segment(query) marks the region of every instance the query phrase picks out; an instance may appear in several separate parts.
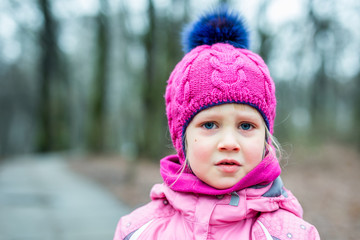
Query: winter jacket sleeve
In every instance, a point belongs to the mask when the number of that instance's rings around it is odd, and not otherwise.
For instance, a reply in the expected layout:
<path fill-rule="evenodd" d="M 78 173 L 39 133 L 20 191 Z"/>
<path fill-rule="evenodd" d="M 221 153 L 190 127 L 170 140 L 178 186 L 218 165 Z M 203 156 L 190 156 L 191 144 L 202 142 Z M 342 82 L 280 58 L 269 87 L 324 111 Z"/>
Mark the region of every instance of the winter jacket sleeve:
<path fill-rule="evenodd" d="M 145 224 L 151 220 L 155 216 L 156 202 L 150 202 L 150 203 L 135 210 L 131 213 L 128 215 L 124 216 L 119 220 L 115 233 L 113 240 L 119 240 L 130 239 L 130 236 Z"/>
<path fill-rule="evenodd" d="M 167 202 L 162 200 L 155 200 L 135 210 L 128 215 L 124 216 L 119 220 L 115 233 L 113 240 L 121 240 L 128 239 L 142 227 L 146 225 L 146 226 L 154 220 L 156 219 L 168 217 L 174 214 L 174 210 L 170 207 L 167 207 Z"/>
<path fill-rule="evenodd" d="M 316 228 L 302 219 L 291 213 L 285 210 L 280 209 L 274 212 L 266 213 L 262 213 L 258 219 L 255 222 L 252 229 L 252 239 L 256 240 L 271 239 L 269 240 L 278 239 L 306 240 L 319 240 L 320 238 L 319 234 Z"/>

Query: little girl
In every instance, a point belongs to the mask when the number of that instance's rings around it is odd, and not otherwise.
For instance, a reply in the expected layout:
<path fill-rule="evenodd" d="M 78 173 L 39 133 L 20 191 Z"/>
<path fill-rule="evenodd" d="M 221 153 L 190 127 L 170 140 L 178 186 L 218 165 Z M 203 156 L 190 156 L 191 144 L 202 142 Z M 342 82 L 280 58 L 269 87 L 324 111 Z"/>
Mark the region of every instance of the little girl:
<path fill-rule="evenodd" d="M 167 156 L 160 161 L 160 171 L 165 183 L 155 185 L 151 191 L 151 202 L 128 215 L 121 218 L 116 229 L 114 240 L 155 239 L 282 239 L 320 239 L 316 228 L 302 219 L 302 208 L 291 192 L 284 188 L 281 179 L 276 147 L 272 137 L 276 107 L 275 86 L 268 69 L 261 57 L 248 50 L 248 35 L 241 19 L 238 15 L 223 8 L 203 16 L 186 30 L 183 36 L 186 54 L 177 65 L 169 78 L 165 96 L 167 117 L 172 140 L 178 155 Z"/>

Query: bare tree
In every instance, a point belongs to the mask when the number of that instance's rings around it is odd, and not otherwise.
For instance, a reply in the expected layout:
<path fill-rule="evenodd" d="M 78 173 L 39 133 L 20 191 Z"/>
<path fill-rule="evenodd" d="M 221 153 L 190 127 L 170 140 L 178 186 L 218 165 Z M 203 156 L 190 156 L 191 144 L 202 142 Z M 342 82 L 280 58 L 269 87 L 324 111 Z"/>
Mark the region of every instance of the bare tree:
<path fill-rule="evenodd" d="M 51 11 L 51 1 L 45 0 L 38 0 L 38 5 L 44 20 L 39 35 L 39 43 L 41 51 L 41 55 L 39 64 L 40 80 L 39 115 L 39 128 L 38 149 L 41 151 L 48 151 L 60 149 L 66 147 L 68 143 L 67 134 L 68 130 L 66 109 L 66 83 L 67 79 L 62 57 L 58 47 L 57 24 Z"/>
<path fill-rule="evenodd" d="M 94 83 L 92 91 L 91 100 L 91 113 L 90 120 L 89 135 L 88 139 L 89 143 L 88 145 L 91 151 L 100 152 L 104 150 L 105 132 L 105 98 L 108 79 L 108 68 L 107 70 L 109 56 L 110 46 L 110 42 L 108 20 L 108 2 L 105 0 L 99 0 L 100 8 L 98 14 L 96 18 L 97 29 L 96 48 L 95 52 L 94 73 Z"/>

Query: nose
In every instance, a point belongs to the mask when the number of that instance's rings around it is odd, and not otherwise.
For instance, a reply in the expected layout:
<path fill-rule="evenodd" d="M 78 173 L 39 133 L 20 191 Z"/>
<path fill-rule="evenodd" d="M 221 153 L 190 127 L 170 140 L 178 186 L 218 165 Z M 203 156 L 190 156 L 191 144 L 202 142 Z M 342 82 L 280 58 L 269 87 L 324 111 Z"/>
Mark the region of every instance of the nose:
<path fill-rule="evenodd" d="M 240 145 L 236 136 L 235 137 L 235 133 L 230 130 L 224 132 L 221 137 L 218 144 L 218 150 L 221 151 L 225 151 L 236 152 L 240 151 Z"/>

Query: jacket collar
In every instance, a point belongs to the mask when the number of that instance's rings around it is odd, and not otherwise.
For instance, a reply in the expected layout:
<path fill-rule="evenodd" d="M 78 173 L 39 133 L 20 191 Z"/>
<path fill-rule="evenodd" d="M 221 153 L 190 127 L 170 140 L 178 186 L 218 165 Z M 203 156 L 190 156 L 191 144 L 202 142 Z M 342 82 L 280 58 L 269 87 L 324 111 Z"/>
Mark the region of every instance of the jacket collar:
<path fill-rule="evenodd" d="M 176 210 L 180 212 L 183 216 L 191 221 L 201 222 L 213 224 L 220 224 L 226 222 L 232 222 L 254 217 L 261 212 L 272 212 L 280 209 L 284 209 L 291 212 L 300 217 L 302 216 L 302 209 L 296 198 L 288 191 L 284 188 L 280 177 L 271 183 L 265 186 L 258 185 L 228 194 L 214 196 L 192 193 L 187 193 L 174 191 L 164 184 L 156 184 L 151 191 L 151 198 L 154 200 L 160 199 L 165 200 Z"/>

